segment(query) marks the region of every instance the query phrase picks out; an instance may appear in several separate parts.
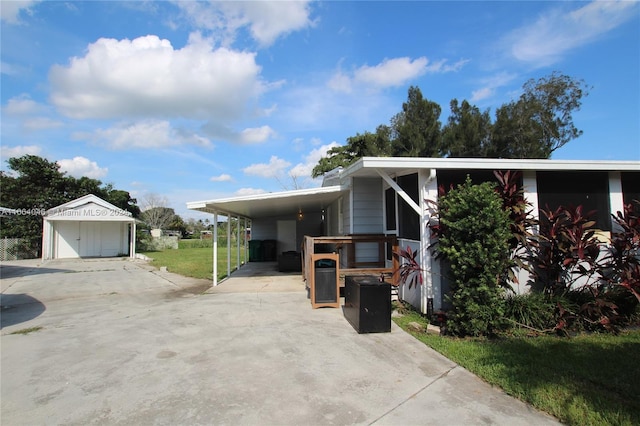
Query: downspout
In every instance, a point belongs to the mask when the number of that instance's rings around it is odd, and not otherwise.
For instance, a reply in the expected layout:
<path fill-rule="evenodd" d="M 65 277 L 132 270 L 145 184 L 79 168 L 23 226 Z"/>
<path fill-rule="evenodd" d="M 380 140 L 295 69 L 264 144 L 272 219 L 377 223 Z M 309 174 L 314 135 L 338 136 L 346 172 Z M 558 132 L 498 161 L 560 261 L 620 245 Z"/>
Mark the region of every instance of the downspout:
<path fill-rule="evenodd" d="M 431 168 L 428 176 L 421 187 L 421 203 L 422 207 L 420 212 L 421 234 L 420 249 L 422 262 L 421 266 L 423 283 L 423 293 L 421 299 L 421 311 L 427 314 L 428 318 L 431 318 L 434 312 L 434 301 L 433 280 L 432 267 L 433 259 L 429 249 L 431 238 L 431 231 L 429 227 L 429 217 L 425 203 L 425 201 L 428 197 L 428 185 L 436 179 L 436 170 Z"/>

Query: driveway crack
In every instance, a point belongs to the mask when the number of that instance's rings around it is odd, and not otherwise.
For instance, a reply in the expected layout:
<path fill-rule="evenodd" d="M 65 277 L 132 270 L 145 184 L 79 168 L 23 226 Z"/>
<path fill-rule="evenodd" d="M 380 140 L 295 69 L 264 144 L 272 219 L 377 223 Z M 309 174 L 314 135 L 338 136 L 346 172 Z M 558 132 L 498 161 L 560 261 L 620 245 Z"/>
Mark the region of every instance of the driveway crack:
<path fill-rule="evenodd" d="M 445 371 L 433 380 L 406 398 L 398 404 L 387 411 L 380 416 L 368 424 L 373 425 L 375 424 L 403 405 L 410 400 L 414 399 L 418 395 L 431 386 L 440 380 L 446 377 L 450 372 L 459 367 L 456 363 L 455 365 Z"/>

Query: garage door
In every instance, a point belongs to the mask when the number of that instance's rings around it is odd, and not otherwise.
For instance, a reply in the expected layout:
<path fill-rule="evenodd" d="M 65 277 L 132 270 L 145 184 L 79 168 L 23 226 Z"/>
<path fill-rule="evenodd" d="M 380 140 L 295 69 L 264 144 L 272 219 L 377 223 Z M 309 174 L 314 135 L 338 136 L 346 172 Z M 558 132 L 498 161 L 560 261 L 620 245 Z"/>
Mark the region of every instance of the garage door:
<path fill-rule="evenodd" d="M 94 257 L 108 257 L 117 256 L 121 251 L 123 234 L 121 223 L 95 222 L 67 222 L 61 221 L 56 224 L 56 258 L 63 258 Z"/>

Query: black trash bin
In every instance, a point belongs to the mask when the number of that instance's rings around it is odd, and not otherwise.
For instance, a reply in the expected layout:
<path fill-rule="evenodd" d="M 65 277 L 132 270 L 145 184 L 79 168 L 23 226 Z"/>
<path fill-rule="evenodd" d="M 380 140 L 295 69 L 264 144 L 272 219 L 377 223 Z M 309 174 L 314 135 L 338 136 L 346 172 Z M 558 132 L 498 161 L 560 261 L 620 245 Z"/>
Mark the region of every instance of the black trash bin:
<path fill-rule="evenodd" d="M 335 254 L 312 254 L 313 270 L 313 277 L 310 292 L 311 303 L 314 308 L 321 307 L 339 307 L 340 301 L 337 263 L 339 257 Z"/>
<path fill-rule="evenodd" d="M 345 276 L 345 303 L 343 308 L 344 316 L 358 333 L 366 333 L 391 332 L 391 287 L 389 283 L 384 282 L 380 282 L 378 277 L 366 275 L 368 276 Z"/>
<path fill-rule="evenodd" d="M 262 262 L 263 258 L 262 241 L 260 240 L 249 240 L 249 262 Z"/>
<path fill-rule="evenodd" d="M 262 252 L 263 260 L 267 262 L 277 261 L 277 240 L 262 240 Z"/>

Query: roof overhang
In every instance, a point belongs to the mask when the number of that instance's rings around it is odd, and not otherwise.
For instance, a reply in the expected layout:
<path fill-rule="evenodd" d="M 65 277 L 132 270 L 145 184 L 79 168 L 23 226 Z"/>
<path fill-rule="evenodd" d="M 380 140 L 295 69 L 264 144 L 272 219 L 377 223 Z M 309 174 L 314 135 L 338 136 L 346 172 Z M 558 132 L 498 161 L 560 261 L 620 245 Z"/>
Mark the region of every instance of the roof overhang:
<path fill-rule="evenodd" d="M 294 215 L 298 212 L 319 212 L 338 199 L 349 188 L 337 185 L 324 187 L 298 190 L 258 194 L 254 195 L 204 201 L 188 202 L 186 208 L 209 213 L 216 213 L 231 216 L 243 217 L 253 219 Z"/>
<path fill-rule="evenodd" d="M 350 176 L 367 177 L 378 177 L 378 169 L 390 175 L 401 173 L 413 172 L 426 169 L 447 170 L 508 170 L 531 171 L 640 171 L 640 162 L 634 161 L 574 160 L 524 159 L 455 158 L 430 158 L 408 157 L 363 157 L 340 172 L 340 177 L 345 178 Z"/>

